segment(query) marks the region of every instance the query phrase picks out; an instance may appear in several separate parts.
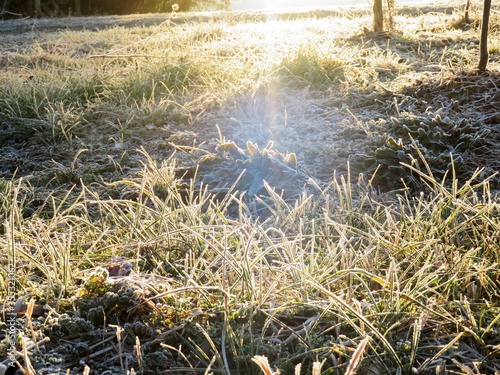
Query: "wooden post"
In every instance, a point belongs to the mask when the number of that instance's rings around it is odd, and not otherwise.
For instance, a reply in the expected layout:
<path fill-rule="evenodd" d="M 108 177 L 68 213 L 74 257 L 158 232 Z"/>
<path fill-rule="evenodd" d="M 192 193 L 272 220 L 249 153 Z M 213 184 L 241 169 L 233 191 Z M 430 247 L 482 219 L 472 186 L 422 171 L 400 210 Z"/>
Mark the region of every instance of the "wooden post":
<path fill-rule="evenodd" d="M 483 15 L 481 30 L 480 51 L 480 59 L 478 67 L 478 71 L 485 72 L 489 57 L 488 50 L 488 34 L 489 22 L 491 6 L 491 0 L 484 0 Z"/>
<path fill-rule="evenodd" d="M 467 0 L 466 3 L 464 17 L 465 22 L 469 23 L 470 21 L 469 15 L 471 6 L 471 4 L 470 0 Z"/>
<path fill-rule="evenodd" d="M 373 9 L 373 31 L 376 32 L 382 32 L 383 30 L 383 9 L 382 0 L 374 0 Z"/>

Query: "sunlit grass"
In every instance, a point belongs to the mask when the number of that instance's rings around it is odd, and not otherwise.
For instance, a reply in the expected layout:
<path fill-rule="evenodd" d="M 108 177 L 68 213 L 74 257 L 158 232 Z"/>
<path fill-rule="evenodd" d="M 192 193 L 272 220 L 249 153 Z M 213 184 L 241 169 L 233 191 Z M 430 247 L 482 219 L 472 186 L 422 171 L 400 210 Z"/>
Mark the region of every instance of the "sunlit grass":
<path fill-rule="evenodd" d="M 48 199 L 44 208 L 25 219 L 22 213 L 29 201 L 23 201 L 22 184 L 4 184 L 2 192 L 3 214 L 8 220 L 1 246 L 17 255 L 17 288 L 30 286 L 29 295 L 65 305 L 72 294 L 81 295 L 74 303 L 88 314 L 88 298 L 108 298 L 106 291 L 125 293 L 107 275 L 91 276 L 85 269 L 113 264 L 115 257 L 124 257 L 133 265 L 134 273 L 126 285 L 138 291 L 128 309 L 141 309 L 140 295 L 154 300 L 158 310 L 153 314 L 180 323 L 180 315 L 196 310 L 201 317 L 191 335 L 202 334 L 198 339 L 183 339 L 192 352 L 186 358 L 221 372 L 228 365 L 227 357 L 240 372 L 249 365 L 251 356 L 261 354 L 278 359 L 281 368 L 295 367 L 296 362 L 322 360 L 324 368 L 343 368 L 349 361 L 349 353 L 360 339 L 371 337 L 365 350 L 372 354 L 363 360 L 366 366 L 374 366 L 387 373 L 413 366 L 420 370 L 436 364 L 429 360 L 439 349 L 458 350 L 457 340 L 463 339 L 481 352 L 487 350 L 482 338 L 489 334 L 496 313 L 498 245 L 498 206 L 489 192 L 487 183 L 477 185 L 484 193 L 481 199 L 469 184 L 449 190 L 426 175 L 431 191 L 416 198 L 403 194 L 392 202 L 379 201 L 369 189 L 359 191 L 349 182 L 332 184 L 320 192 L 321 207 L 310 195 L 291 205 L 271 192 L 272 216 L 260 223 L 247 217 L 231 218 L 226 212 L 230 202 L 216 205 L 207 194 L 188 193 L 187 200 L 178 190 L 173 166 L 167 162 L 160 166 L 149 158 L 141 179 L 121 181 L 136 198 L 132 200 L 103 200 L 89 189 L 64 208 Z M 199 346 L 203 335 L 226 338 L 228 347 L 211 354 L 221 360 L 211 361 Z M 205 318 L 222 313 L 222 325 L 204 326 Z M 121 324 L 112 310 L 107 310 L 109 322 Z M 443 341 L 431 333 L 438 325 L 442 327 Z M 154 276 L 159 284 L 143 285 L 143 280 Z M 85 315 L 95 325 L 100 321 L 96 315 Z M 169 308 L 173 302 L 180 310 L 173 315 Z M 245 204 L 233 195 L 232 199 L 245 210 Z M 205 297 L 192 299 L 197 290 Z M 92 284 L 100 280 L 102 292 Z M 86 280 L 84 285 L 74 283 L 77 279 Z M 52 218 L 43 218 L 49 210 Z"/>
<path fill-rule="evenodd" d="M 398 17 L 388 40 L 366 33 L 371 18 L 350 19 L 343 17 L 282 19 L 256 17 L 237 22 L 228 15 L 202 21 L 166 22 L 149 26 L 110 26 L 99 31 L 71 30 L 10 35 L 0 47 L 8 58 L 0 60 L 0 94 L 3 158 L 0 183 L 1 296 L 7 297 L 7 265 L 15 260 L 19 321 L 32 363 L 65 363 L 75 373 L 85 373 L 82 358 L 95 357 L 84 363 L 98 373 L 108 370 L 165 371 L 176 373 L 260 373 L 254 359 L 263 371 L 294 372 L 338 374 L 367 371 L 383 374 L 433 373 L 447 371 L 498 373 L 499 276 L 499 203 L 485 172 L 480 169 L 467 179 L 456 177 L 454 166 L 442 181 L 418 150 L 416 162 L 393 165 L 419 181 L 419 190 L 404 188 L 382 194 L 374 176 L 354 173 L 347 162 L 357 149 L 372 150 L 380 145 L 396 144 L 395 156 L 409 149 L 387 136 L 387 125 L 445 121 L 433 113 L 419 112 L 416 103 L 386 103 L 387 91 L 398 95 L 404 85 L 427 75 L 436 80 L 472 65 L 477 54 L 474 29 L 446 29 L 456 15 Z M 262 197 L 251 198 L 233 186 L 225 196 L 215 196 L 208 186 L 179 176 L 177 166 L 197 164 L 200 155 L 210 154 L 223 137 L 265 145 L 271 139 L 279 150 L 297 153 L 299 168 L 314 170 L 295 200 L 265 184 Z M 79 340 L 78 352 L 56 349 L 75 338 Z M 32 297 L 36 302 L 39 316 L 25 306 Z M 490 51 L 495 56 L 497 35 L 493 33 Z M 9 346 L 3 338 L 2 351 Z"/>
<path fill-rule="evenodd" d="M 369 25 L 369 19 L 354 22 L 341 18 L 303 19 L 285 21 L 271 18 L 266 21 L 235 23 L 228 20 L 216 22 L 166 24 L 147 28 L 112 27 L 96 33 L 88 31 L 65 31 L 58 33 L 42 33 L 39 37 L 22 39 L 23 50 L 9 51 L 3 78 L 1 101 L 7 116 L 46 122 L 45 108 L 71 105 L 83 119 L 92 119 L 97 111 L 101 120 L 114 121 L 114 112 L 146 102 L 162 115 L 175 121 L 189 118 L 188 113 L 205 111 L 211 107 L 213 98 L 229 110 L 234 100 L 248 92 L 252 93 L 278 85 L 298 85 L 320 90 L 329 87 L 334 90 L 365 89 L 366 81 L 360 80 L 359 76 L 372 76 L 374 81 L 389 82 L 393 79 L 414 72 L 422 66 L 434 65 L 439 66 L 471 60 L 469 43 L 459 51 L 444 48 L 443 35 L 436 40 L 413 33 L 405 27 L 403 36 L 406 40 L 403 46 L 397 40 L 375 45 L 361 38 L 361 43 L 353 44 L 352 35 L 361 34 L 363 27 Z M 397 19 L 397 24 L 413 27 L 420 31 L 442 26 L 452 15 L 434 17 L 421 17 L 409 24 L 409 18 Z M 464 39 L 464 35 L 456 32 L 444 40 Z M 62 126 L 78 133 L 79 126 Z"/>

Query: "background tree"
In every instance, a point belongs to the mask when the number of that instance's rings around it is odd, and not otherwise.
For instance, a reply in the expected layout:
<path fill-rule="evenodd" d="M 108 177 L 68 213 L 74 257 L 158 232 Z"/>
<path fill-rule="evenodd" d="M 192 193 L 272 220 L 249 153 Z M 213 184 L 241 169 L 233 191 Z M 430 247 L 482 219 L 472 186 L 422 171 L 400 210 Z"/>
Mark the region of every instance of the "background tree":
<path fill-rule="evenodd" d="M 480 59 L 478 67 L 478 71 L 485 71 L 488 61 L 489 56 L 488 51 L 488 34 L 489 22 L 491 6 L 491 0 L 484 0 L 483 15 L 481 30 L 480 51 Z"/>
<path fill-rule="evenodd" d="M 178 4 L 180 11 L 207 10 L 230 10 L 230 0 L 164 0 L 160 1 L 156 0 L 0 0 L 0 18 L 17 18 L 26 16 L 33 17 L 44 17 L 65 16 L 70 14 L 77 15 L 107 15 L 116 14 L 121 15 L 139 13 L 148 13 L 171 12 L 173 4 Z"/>

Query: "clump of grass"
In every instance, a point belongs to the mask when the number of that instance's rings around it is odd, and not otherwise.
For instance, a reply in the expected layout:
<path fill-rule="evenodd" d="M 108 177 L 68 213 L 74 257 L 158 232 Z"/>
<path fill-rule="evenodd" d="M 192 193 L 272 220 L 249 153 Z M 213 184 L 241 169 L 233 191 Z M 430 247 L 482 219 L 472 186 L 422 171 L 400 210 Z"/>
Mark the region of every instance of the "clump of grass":
<path fill-rule="evenodd" d="M 368 185 L 354 185 L 349 178 L 319 190 L 319 197 L 306 195 L 295 203 L 288 203 L 270 189 L 266 203 L 273 212 L 267 220 L 257 221 L 243 214 L 249 209 L 236 192 L 227 198 L 240 206 L 237 220 L 227 213 L 228 201 L 218 204 L 192 186 L 187 194 L 179 192 L 173 164 L 166 163 L 160 166 L 149 157 L 140 179 L 121 181 L 129 190 L 126 199 L 102 199 L 88 187 L 72 204 L 54 206 L 52 219 L 43 219 L 39 212 L 22 219 L 18 213 L 23 203 L 6 190 L 1 197 L 11 199 L 3 215 L 14 219 L 2 244 L 18 257 L 18 288 L 31 287 L 31 296 L 44 300 L 61 312 L 66 311 L 68 300 L 77 289 L 86 290 L 80 302 L 83 315 L 92 312 L 92 323 L 98 327 L 104 323 L 86 303 L 100 304 L 112 323 L 121 327 L 135 319 L 152 328 L 166 329 L 162 321 L 169 321 L 169 329 L 182 326 L 183 334 L 169 333 L 169 342 L 189 347 L 190 351 L 169 352 L 188 367 L 209 368 L 213 371 L 249 371 L 251 357 L 264 354 L 275 367 L 290 372 L 299 363 L 312 370 L 317 362 L 334 372 L 342 372 L 357 362 L 384 372 L 430 370 L 439 364 L 451 368 L 455 365 L 444 352 L 461 352 L 463 344 L 476 347 L 478 355 L 485 355 L 489 345 L 485 341 L 494 331 L 496 308 L 492 304 L 498 297 L 498 208 L 486 182 L 473 185 L 470 180 L 460 187 L 454 180 L 450 188 L 417 170 L 429 186 L 429 192 L 416 197 L 404 192 L 391 202 L 379 199 Z M 97 278 L 87 273 L 97 266 L 109 269 L 115 257 L 124 257 L 133 267 L 133 276 Z M 152 331 L 135 329 L 134 334 L 147 342 L 156 338 Z M 103 289 L 93 289 L 92 300 L 84 301 L 90 284 Z M 497 358 L 492 354 L 482 366 L 495 366 Z M 125 311 L 121 307 L 120 296 L 129 296 Z M 148 358 L 154 353 L 143 347 L 143 355 Z M 75 281 L 80 278 L 87 280 L 81 287 Z M 102 355 L 103 364 L 113 356 Z M 368 354 L 355 360 L 362 351 Z M 115 297 L 118 305 L 109 305 Z M 471 361 L 479 359 L 468 353 Z"/>
<path fill-rule="evenodd" d="M 296 54 L 285 58 L 282 62 L 282 76 L 286 85 L 297 88 L 310 86 L 315 89 L 322 90 L 328 89 L 344 80 L 345 76 L 344 69 L 344 63 L 337 59 L 327 56 L 323 56 L 318 52 L 313 50 L 299 49 Z"/>

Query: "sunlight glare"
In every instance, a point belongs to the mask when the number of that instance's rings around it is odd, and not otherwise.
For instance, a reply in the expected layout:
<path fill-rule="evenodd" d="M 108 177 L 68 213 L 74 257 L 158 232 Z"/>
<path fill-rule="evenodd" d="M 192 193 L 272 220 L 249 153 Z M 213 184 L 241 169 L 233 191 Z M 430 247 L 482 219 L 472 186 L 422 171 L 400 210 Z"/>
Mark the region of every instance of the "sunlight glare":
<path fill-rule="evenodd" d="M 278 10 L 306 8 L 310 9 L 325 8 L 334 7 L 332 8 L 345 7 L 368 7 L 373 2 L 370 0 L 291 0 L 231 0 L 231 4 L 232 10 L 248 10 L 255 9 L 274 11 Z M 449 3 L 449 0 L 399 0 L 396 2 L 400 5 L 419 4 L 438 3 L 445 4 Z"/>

